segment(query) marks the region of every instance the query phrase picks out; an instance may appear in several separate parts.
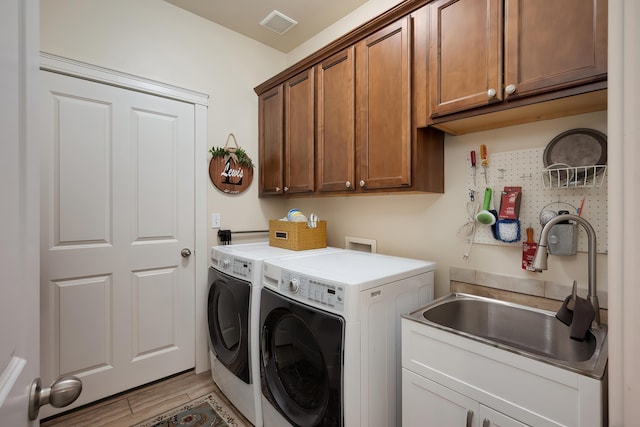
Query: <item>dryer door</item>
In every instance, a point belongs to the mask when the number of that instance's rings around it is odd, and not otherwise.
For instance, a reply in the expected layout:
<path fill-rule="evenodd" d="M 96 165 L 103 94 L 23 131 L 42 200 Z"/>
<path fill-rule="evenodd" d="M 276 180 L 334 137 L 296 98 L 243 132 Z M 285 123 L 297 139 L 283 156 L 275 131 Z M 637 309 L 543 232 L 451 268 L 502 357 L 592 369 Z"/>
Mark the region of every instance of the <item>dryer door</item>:
<path fill-rule="evenodd" d="M 341 426 L 343 418 L 342 409 L 342 373 L 344 330 L 344 318 L 294 302 L 267 289 L 263 289 L 261 297 L 261 374 L 263 394 L 279 412 L 293 424 L 300 426 Z"/>
<path fill-rule="evenodd" d="M 245 383 L 250 384 L 249 355 L 249 312 L 251 283 L 237 279 L 212 268 L 209 271 L 209 280 L 210 284 L 207 309 L 210 343 L 210 347 L 220 362 Z"/>

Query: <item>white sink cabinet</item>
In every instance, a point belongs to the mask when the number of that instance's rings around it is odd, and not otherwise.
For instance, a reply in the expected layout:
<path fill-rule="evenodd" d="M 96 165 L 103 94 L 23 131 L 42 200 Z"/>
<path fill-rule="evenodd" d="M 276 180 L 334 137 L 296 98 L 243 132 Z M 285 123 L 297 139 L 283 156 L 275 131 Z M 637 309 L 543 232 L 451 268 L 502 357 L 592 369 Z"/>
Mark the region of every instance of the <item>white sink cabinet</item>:
<path fill-rule="evenodd" d="M 578 426 L 583 427 L 602 426 L 606 417 L 602 398 L 606 390 L 606 374 L 603 381 L 558 367 L 402 317 L 402 418 L 404 427 L 433 426 L 461 427 L 560 426 Z"/>

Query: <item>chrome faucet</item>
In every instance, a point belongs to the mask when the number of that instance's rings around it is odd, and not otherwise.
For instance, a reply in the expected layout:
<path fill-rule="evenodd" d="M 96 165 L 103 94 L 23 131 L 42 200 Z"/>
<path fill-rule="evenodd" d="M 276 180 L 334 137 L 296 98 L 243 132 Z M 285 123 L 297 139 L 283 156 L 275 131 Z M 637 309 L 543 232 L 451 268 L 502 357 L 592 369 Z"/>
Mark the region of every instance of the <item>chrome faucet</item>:
<path fill-rule="evenodd" d="M 588 292 L 587 299 L 591 304 L 595 312 L 595 316 L 591 327 L 598 327 L 600 323 L 599 300 L 598 302 L 596 279 L 596 254 L 597 250 L 596 241 L 596 235 L 595 231 L 589 222 L 583 218 L 572 214 L 562 214 L 554 217 L 546 223 L 542 230 L 537 250 L 532 263 L 533 268 L 537 271 L 548 270 L 547 259 L 548 255 L 547 248 L 547 241 L 549 232 L 554 225 L 564 221 L 573 221 L 583 226 L 588 236 Z"/>

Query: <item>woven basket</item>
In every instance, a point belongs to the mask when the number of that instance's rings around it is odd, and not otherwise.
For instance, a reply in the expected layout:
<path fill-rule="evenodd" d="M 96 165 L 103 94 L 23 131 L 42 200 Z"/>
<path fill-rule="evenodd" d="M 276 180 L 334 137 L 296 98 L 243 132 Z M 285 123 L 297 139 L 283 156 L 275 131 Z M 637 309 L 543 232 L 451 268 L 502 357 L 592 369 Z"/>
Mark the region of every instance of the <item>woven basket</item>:
<path fill-rule="evenodd" d="M 317 228 L 308 228 L 306 222 L 293 222 L 274 220 L 269 220 L 269 245 L 292 250 L 306 250 L 326 247 L 326 221 L 317 221 Z"/>

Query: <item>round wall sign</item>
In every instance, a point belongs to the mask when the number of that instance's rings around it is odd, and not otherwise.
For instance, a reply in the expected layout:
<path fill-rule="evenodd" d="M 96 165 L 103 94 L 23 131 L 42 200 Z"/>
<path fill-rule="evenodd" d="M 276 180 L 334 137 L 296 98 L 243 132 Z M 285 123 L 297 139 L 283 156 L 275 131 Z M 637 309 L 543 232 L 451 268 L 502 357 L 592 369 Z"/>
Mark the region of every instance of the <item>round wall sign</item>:
<path fill-rule="evenodd" d="M 253 177 L 253 163 L 243 150 L 239 147 L 233 134 L 229 134 L 226 144 L 223 148 L 212 148 L 210 152 L 212 156 L 209 167 L 209 172 L 210 178 L 215 187 L 227 194 L 238 194 L 243 192 L 248 188 L 252 181 Z M 232 139 L 236 147 L 228 147 L 230 138 Z"/>

